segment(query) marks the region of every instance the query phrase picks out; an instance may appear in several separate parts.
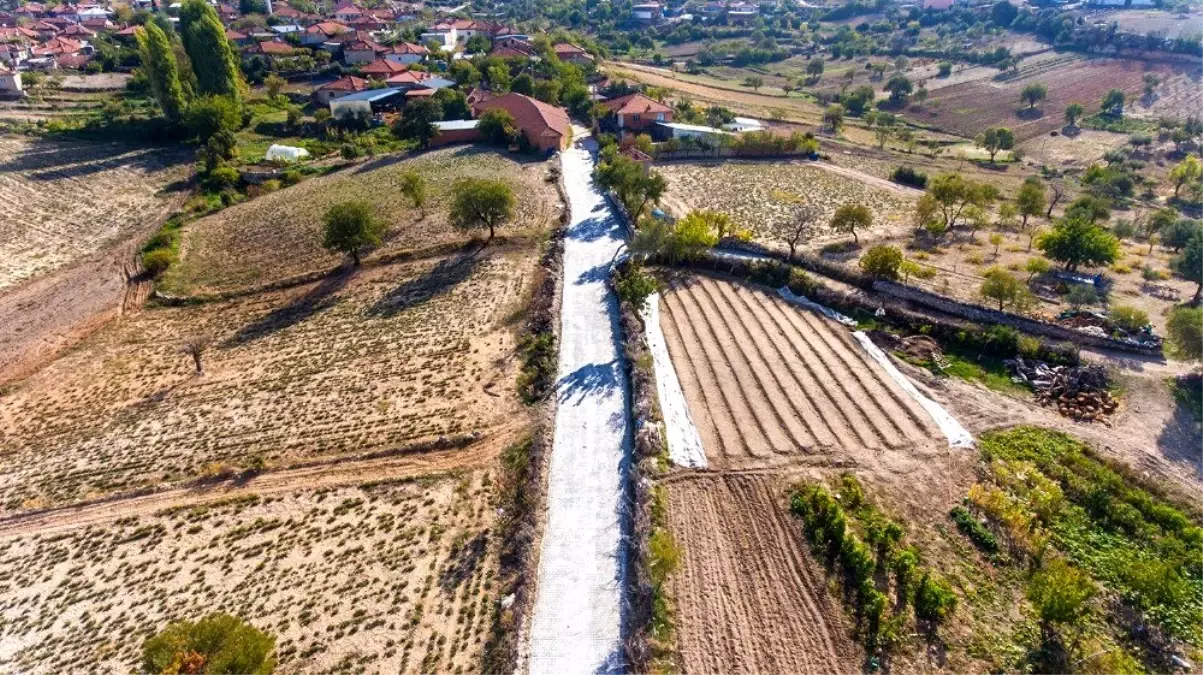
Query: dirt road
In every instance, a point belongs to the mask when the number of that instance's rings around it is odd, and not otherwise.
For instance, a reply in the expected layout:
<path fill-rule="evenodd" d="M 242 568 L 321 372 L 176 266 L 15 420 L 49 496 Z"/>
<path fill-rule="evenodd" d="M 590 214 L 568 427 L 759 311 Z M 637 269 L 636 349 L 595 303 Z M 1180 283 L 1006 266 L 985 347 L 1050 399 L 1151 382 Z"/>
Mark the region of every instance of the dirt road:
<path fill-rule="evenodd" d="M 771 476 L 694 474 L 668 483 L 669 524 L 683 551 L 681 569 L 671 577 L 672 595 L 677 605 L 681 656 L 685 673 L 812 673 L 859 672 L 855 648 L 843 623 L 843 613 L 828 594 L 821 566 L 810 556 L 797 524 L 791 521 L 778 499 L 776 482 Z"/>

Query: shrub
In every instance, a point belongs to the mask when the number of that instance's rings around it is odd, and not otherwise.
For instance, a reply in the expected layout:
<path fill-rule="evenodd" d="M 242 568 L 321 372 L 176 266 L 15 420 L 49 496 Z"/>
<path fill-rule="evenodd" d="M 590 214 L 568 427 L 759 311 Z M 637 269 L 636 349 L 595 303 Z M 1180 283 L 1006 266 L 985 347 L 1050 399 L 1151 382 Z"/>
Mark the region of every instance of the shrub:
<path fill-rule="evenodd" d="M 1203 356 L 1203 308 L 1179 307 L 1171 313 L 1167 323 L 1167 335 L 1173 348 L 1174 356 L 1186 360 L 1200 360 Z"/>
<path fill-rule="evenodd" d="M 949 515 L 962 533 L 972 541 L 977 547 L 990 554 L 997 553 L 999 549 L 998 542 L 991 532 L 964 507 L 959 505 L 951 510 Z"/>
<path fill-rule="evenodd" d="M 148 673 L 155 673 L 270 674 L 277 664 L 274 656 L 275 638 L 236 617 L 222 613 L 214 613 L 196 622 L 181 621 L 170 624 L 160 633 L 146 640 L 143 647 L 143 670 Z"/>
<path fill-rule="evenodd" d="M 659 280 L 654 275 L 647 273 L 640 265 L 632 264 L 619 274 L 615 284 L 616 289 L 620 298 L 631 305 L 636 312 L 641 312 L 645 305 L 648 297 L 660 290 Z"/>
<path fill-rule="evenodd" d="M 285 186 L 292 186 L 302 181 L 303 175 L 299 171 L 292 169 L 283 172 L 280 177 L 280 182 Z"/>
<path fill-rule="evenodd" d="M 208 173 L 204 180 L 205 188 L 211 192 L 221 192 L 235 187 L 240 182 L 240 175 L 238 171 L 232 167 L 226 166 L 222 166 L 214 169 Z"/>
<path fill-rule="evenodd" d="M 926 189 L 928 178 L 926 174 L 919 171 L 910 166 L 902 165 L 894 169 L 890 175 L 890 180 L 905 185 L 911 186 L 920 189 Z"/>
<path fill-rule="evenodd" d="M 524 402 L 532 404 L 542 399 L 551 388 L 554 381 L 556 370 L 556 347 L 554 334 L 549 332 L 543 333 L 526 333 L 520 338 L 518 348 L 523 364 L 518 380 L 518 391 Z"/>
<path fill-rule="evenodd" d="M 957 604 L 957 599 L 949 586 L 941 580 L 937 579 L 929 572 L 925 572 L 917 585 L 914 600 L 914 610 L 917 618 L 937 625 L 944 621 L 955 609 Z"/>
<path fill-rule="evenodd" d="M 1098 304 L 1098 296 L 1093 286 L 1082 284 L 1075 284 L 1070 288 L 1065 297 L 1066 302 L 1076 309 L 1090 305 Z"/>
<path fill-rule="evenodd" d="M 875 278 L 893 280 L 897 279 L 900 266 L 903 260 L 902 251 L 897 247 L 886 245 L 878 245 L 869 249 L 862 257 L 859 263 L 862 270 Z"/>
<path fill-rule="evenodd" d="M 1122 330 L 1131 333 L 1136 332 L 1149 324 L 1149 318 L 1146 312 L 1131 306 L 1123 305 L 1112 308 L 1109 314 L 1110 319 Z"/>
<path fill-rule="evenodd" d="M 141 259 L 144 268 L 151 277 L 158 277 L 167 270 L 174 261 L 175 256 L 171 250 L 166 248 L 158 248 L 144 252 Z"/>

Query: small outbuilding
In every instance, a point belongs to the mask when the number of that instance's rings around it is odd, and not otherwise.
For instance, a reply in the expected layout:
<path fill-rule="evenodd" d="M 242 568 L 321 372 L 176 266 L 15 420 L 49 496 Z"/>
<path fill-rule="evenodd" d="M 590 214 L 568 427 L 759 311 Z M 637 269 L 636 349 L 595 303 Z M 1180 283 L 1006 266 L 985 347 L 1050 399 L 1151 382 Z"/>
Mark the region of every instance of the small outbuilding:
<path fill-rule="evenodd" d="M 361 91 L 331 100 L 329 106 L 333 119 L 343 119 L 349 116 L 361 116 L 367 118 L 379 113 L 397 110 L 404 105 L 404 92 L 399 89 L 386 88 Z"/>

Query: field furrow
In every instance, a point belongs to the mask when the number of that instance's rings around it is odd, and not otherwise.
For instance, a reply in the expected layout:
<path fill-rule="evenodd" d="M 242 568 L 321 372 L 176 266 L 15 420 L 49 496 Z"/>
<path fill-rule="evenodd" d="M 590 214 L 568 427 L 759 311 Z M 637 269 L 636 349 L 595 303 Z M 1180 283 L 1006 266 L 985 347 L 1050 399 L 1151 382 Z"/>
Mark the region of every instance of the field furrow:
<path fill-rule="evenodd" d="M 685 672 L 801 673 L 850 672 L 854 650 L 841 624 L 839 608 L 834 607 L 806 549 L 796 526 L 789 522 L 777 501 L 774 480 L 763 475 L 700 475 L 669 484 L 669 525 L 684 550 L 681 571 L 672 582 L 680 617 L 680 647 Z"/>

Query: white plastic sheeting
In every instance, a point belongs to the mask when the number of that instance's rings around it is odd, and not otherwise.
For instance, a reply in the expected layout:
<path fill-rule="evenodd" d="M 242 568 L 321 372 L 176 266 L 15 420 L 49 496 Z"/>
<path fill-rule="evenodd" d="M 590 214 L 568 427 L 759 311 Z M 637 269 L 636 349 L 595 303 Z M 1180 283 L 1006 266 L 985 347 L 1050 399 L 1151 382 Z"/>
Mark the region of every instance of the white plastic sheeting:
<path fill-rule="evenodd" d="M 576 128 L 577 142 L 562 154 L 562 173 L 571 212 L 563 254 L 564 285 L 561 316 L 561 337 L 554 441 L 548 472 L 547 521 L 541 546 L 536 597 L 531 621 L 527 672 L 531 675 L 615 673 L 623 671 L 620 607 L 624 585 L 621 510 L 632 440 L 628 427 L 628 397 L 618 336 L 618 303 L 606 282 L 611 264 L 624 242 L 623 228 L 591 181 L 593 162 L 589 150 L 596 145 L 585 130 Z"/>
<path fill-rule="evenodd" d="M 692 468 L 706 468 L 707 462 L 699 433 L 692 419 L 661 328 L 659 307 L 660 294 L 656 293 L 648 297 L 643 313 L 643 318 L 646 328 L 646 339 L 653 361 L 659 403 L 665 425 L 666 439 L 670 461 L 677 465 Z"/>
<path fill-rule="evenodd" d="M 298 147 L 274 144 L 269 147 L 264 158 L 268 161 L 290 163 L 299 161 L 310 156 L 310 154 L 306 149 Z"/>
<path fill-rule="evenodd" d="M 856 327 L 858 322 L 830 308 L 815 302 L 805 296 L 794 294 L 788 287 L 784 286 L 778 289 L 779 296 L 791 303 L 820 313 L 829 318 L 849 327 Z"/>
<path fill-rule="evenodd" d="M 897 369 L 884 352 L 862 331 L 856 331 L 852 334 L 869 355 L 886 370 L 890 377 L 930 415 L 947 439 L 950 447 L 959 448 L 974 447 L 974 440 L 971 434 L 949 413 L 942 406 L 921 393 L 907 377 Z"/>

